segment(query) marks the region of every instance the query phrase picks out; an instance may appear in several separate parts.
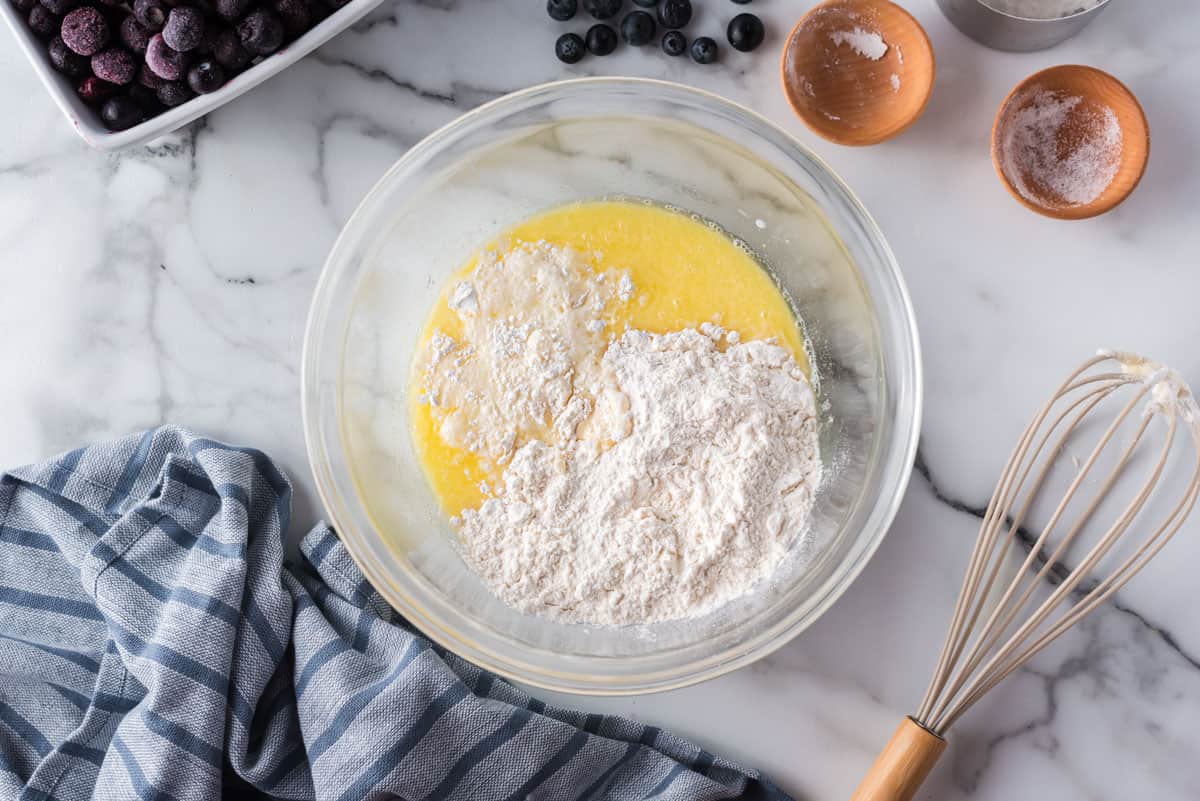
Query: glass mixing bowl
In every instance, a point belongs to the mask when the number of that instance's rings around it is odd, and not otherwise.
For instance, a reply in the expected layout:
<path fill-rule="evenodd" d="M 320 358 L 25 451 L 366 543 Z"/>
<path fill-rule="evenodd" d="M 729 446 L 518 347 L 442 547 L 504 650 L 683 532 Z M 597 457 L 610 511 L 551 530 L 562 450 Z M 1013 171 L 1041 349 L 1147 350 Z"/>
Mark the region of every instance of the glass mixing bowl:
<path fill-rule="evenodd" d="M 514 93 L 470 112 L 413 147 L 368 194 L 337 240 L 315 291 L 303 356 L 303 427 L 319 493 L 334 526 L 368 579 L 404 617 L 434 641 L 479 665 L 524 683 L 567 692 L 627 694 L 679 687 L 730 671 L 776 649 L 814 621 L 845 590 L 880 543 L 902 498 L 915 452 L 921 405 L 920 359 L 913 313 L 894 257 L 873 220 L 840 179 L 808 149 L 760 115 L 710 94 L 661 81 L 583 78 Z M 409 425 L 407 393 L 414 347 L 429 312 L 450 276 L 474 251 L 504 229 L 540 211 L 576 201 L 612 197 L 640 198 L 696 213 L 748 244 L 791 299 L 806 331 L 821 414 L 820 435 L 825 475 L 814 508 L 812 541 L 781 566 L 771 581 L 702 619 L 618 628 L 560 623 L 519 613 L 491 596 L 458 556 L 453 529 L 439 508 L 416 458 Z"/>

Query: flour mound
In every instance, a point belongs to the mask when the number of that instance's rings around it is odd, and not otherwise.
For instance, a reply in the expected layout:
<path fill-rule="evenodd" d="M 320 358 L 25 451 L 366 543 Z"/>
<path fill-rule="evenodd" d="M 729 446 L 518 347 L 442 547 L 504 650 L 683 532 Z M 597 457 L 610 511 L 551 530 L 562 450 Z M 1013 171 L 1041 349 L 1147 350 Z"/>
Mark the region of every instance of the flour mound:
<path fill-rule="evenodd" d="M 735 333 L 709 325 L 661 335 L 631 329 L 607 347 L 599 364 L 609 390 L 609 414 L 618 418 L 608 431 L 615 441 L 569 435 L 554 443 L 533 438 L 516 449 L 504 473 L 503 485 L 477 509 L 464 511 L 459 522 L 464 558 L 496 596 L 522 611 L 565 621 L 615 625 L 657 622 L 698 616 L 716 609 L 765 580 L 808 533 L 808 519 L 820 474 L 814 397 L 803 372 L 785 349 L 768 341 L 740 342 Z"/>

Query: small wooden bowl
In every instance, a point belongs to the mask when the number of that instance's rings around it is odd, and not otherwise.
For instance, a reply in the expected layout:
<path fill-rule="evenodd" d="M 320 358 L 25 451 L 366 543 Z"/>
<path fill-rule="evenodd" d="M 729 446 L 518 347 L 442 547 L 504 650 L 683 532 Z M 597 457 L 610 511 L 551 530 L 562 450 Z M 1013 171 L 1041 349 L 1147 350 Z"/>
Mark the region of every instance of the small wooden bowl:
<path fill-rule="evenodd" d="M 1139 183 L 1145 171 L 1150 149 L 1149 127 L 1143 109 L 1131 91 L 1113 76 L 1092 67 L 1079 65 L 1060 65 L 1035 73 L 1016 86 L 1004 100 L 993 124 L 991 146 L 993 162 L 1002 181 L 1014 198 L 1035 212 L 1057 219 L 1084 219 L 1107 212 L 1123 201 Z M 1111 109 L 1121 134 L 1119 145 L 1109 145 L 1112 150 L 1119 149 L 1111 179 L 1099 194 L 1085 200 L 1064 198 L 1061 191 L 1049 185 L 1030 166 L 1018 164 L 1014 152 L 1020 146 L 1017 115 L 1034 105 L 1037 97 L 1044 97 L 1050 92 L 1050 97 L 1073 102 L 1055 136 L 1056 156 L 1064 160 L 1104 135 L 1099 125 L 1112 118 L 1106 116 Z"/>
<path fill-rule="evenodd" d="M 923 28 L 906 10 L 887 0 L 827 0 L 815 7 L 795 25 L 784 48 L 781 66 L 783 90 L 794 111 L 814 132 L 835 143 L 856 146 L 876 144 L 893 137 L 914 123 L 924 111 L 932 92 L 936 71 L 933 49 Z M 887 49 L 873 59 L 881 45 Z M 861 45 L 875 44 L 875 50 Z"/>

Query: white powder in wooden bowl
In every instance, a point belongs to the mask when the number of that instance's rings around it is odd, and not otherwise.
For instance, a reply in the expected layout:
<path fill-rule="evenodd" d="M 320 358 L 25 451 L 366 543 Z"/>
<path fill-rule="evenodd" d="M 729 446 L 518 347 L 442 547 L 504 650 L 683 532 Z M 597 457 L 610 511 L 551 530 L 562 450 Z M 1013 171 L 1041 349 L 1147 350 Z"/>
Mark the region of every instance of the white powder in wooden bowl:
<path fill-rule="evenodd" d="M 1122 149 L 1122 133 L 1116 113 L 1110 107 L 1084 103 L 1083 98 L 1039 87 L 1033 87 L 1010 102 L 1011 111 L 1006 112 L 997 144 L 997 156 L 1002 170 L 1023 198 L 1041 206 L 1070 207 L 1088 204 L 1101 196 L 1111 183 L 1119 167 Z"/>

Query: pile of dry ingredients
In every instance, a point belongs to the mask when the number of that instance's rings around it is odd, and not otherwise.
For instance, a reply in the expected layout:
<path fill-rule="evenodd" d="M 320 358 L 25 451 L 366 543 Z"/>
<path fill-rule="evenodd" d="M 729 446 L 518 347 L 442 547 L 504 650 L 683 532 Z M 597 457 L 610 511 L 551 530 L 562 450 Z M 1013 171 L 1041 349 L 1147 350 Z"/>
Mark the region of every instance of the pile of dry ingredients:
<path fill-rule="evenodd" d="M 1027 19 L 1054 19 L 1073 15 L 1102 4 L 1105 0 L 984 0 L 984 4 L 1003 13 Z"/>
<path fill-rule="evenodd" d="M 456 410 L 445 418 L 443 437 L 504 467 L 502 486 L 483 487 L 487 500 L 457 518 L 464 558 L 492 592 L 519 610 L 565 621 L 620 625 L 688 618 L 712 611 L 766 579 L 806 533 L 813 497 L 820 478 L 814 398 L 804 373 L 785 349 L 769 341 L 742 342 L 737 333 L 713 324 L 666 334 L 609 330 L 609 311 L 637 299 L 627 273 L 593 271 L 584 254 L 542 243 L 484 257 L 471 277 L 451 292 L 465 327 L 459 341 L 435 335 L 423 360 L 425 400 Z"/>
<path fill-rule="evenodd" d="M 1110 107 L 1086 105 L 1081 97 L 1033 86 L 1028 92 L 1010 101 L 1016 110 L 1009 115 L 1000 133 L 997 156 L 1003 170 L 1023 197 L 1036 204 L 1069 207 L 1087 204 L 1098 198 L 1112 182 L 1120 163 L 1123 136 L 1116 113 Z"/>

